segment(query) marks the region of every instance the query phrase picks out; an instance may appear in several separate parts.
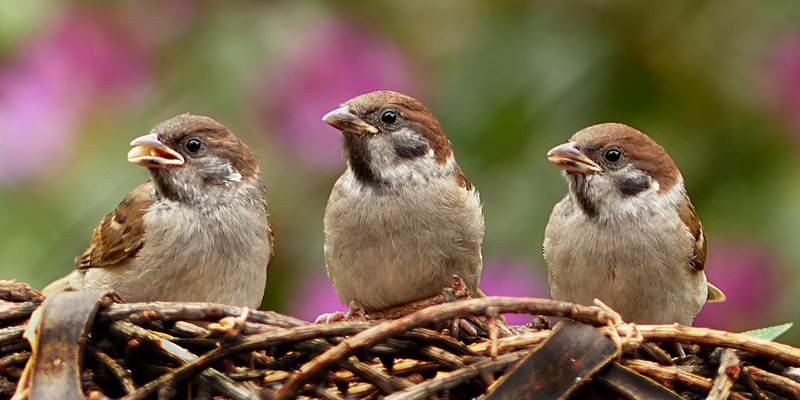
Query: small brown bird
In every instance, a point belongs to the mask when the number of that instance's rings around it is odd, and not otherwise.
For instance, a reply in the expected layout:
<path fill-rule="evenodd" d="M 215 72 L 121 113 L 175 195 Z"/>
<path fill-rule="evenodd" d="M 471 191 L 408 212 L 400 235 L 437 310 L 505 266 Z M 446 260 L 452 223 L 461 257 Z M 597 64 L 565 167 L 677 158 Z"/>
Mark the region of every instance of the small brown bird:
<path fill-rule="evenodd" d="M 680 323 L 689 326 L 706 301 L 723 301 L 723 293 L 707 281 L 703 270 L 706 258 L 706 238 L 701 224 L 686 192 L 683 178 L 674 162 L 661 146 L 646 135 L 631 127 L 616 123 L 606 123 L 589 127 L 578 132 L 568 142 L 551 149 L 547 156 L 551 162 L 564 169 L 570 192 L 554 207 L 545 233 L 544 256 L 548 266 L 551 292 L 554 299 L 592 305 L 593 298 L 598 298 L 620 313 L 626 321 L 642 323 Z"/>
<path fill-rule="evenodd" d="M 156 301 L 187 301 L 210 302 L 257 308 L 260 304 L 265 290 L 267 267 L 273 256 L 273 237 L 266 207 L 266 195 L 256 158 L 250 149 L 226 127 L 209 117 L 184 114 L 160 123 L 148 134 L 134 139 L 128 157 L 129 162 L 148 168 L 151 180 L 134 189 L 113 212 L 102 219 L 93 232 L 90 246 L 75 261 L 77 270 L 45 287 L 44 294 L 60 290 L 113 289 L 127 302 Z"/>
<path fill-rule="evenodd" d="M 356 97 L 324 116 L 323 120 L 343 133 L 347 168 L 335 184 L 329 199 L 324 219 L 325 237 L 324 252 L 328 274 L 341 301 L 346 304 L 355 299 L 367 312 L 379 310 L 433 296 L 452 283 L 453 274 L 459 275 L 476 294 L 482 268 L 481 247 L 484 230 L 482 208 L 477 191 L 467 180 L 456 162 L 451 144 L 444 134 L 438 121 L 422 103 L 406 95 L 389 91 L 378 91 Z"/>

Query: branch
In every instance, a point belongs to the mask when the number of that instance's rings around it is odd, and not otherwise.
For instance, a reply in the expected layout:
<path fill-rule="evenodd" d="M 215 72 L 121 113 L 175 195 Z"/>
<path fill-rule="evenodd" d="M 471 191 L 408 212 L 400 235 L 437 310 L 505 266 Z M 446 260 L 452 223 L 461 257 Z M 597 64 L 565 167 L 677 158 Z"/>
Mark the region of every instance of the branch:
<path fill-rule="evenodd" d="M 303 385 L 318 374 L 327 369 L 339 360 L 351 354 L 355 349 L 376 344 L 395 335 L 418 327 L 437 323 L 466 315 L 485 315 L 487 311 L 505 313 L 526 313 L 565 317 L 594 325 L 602 325 L 606 323 L 605 314 L 597 307 L 586 306 L 546 299 L 495 297 L 493 298 L 483 298 L 431 306 L 401 318 L 383 323 L 366 330 L 348 339 L 302 366 L 276 393 L 276 400 L 287 400 L 294 397 Z"/>

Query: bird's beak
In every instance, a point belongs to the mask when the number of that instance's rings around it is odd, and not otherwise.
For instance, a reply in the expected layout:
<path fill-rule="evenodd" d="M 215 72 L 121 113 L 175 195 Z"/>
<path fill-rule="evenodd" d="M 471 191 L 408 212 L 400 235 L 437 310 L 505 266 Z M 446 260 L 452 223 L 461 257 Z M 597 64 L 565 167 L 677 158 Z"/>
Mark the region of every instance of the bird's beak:
<path fill-rule="evenodd" d="M 130 150 L 127 155 L 128 161 L 138 165 L 150 168 L 166 168 L 172 166 L 182 166 L 185 161 L 183 156 L 160 141 L 156 133 L 151 133 L 134 139 L 129 145 L 136 146 Z"/>
<path fill-rule="evenodd" d="M 551 149 L 547 154 L 548 160 L 554 164 L 569 172 L 575 172 L 585 174 L 591 172 L 602 172 L 602 168 L 595 162 L 590 159 L 581 151 L 576 143 L 572 142 L 567 142 Z"/>
<path fill-rule="evenodd" d="M 359 135 L 373 134 L 373 135 L 378 133 L 378 129 L 376 127 L 369 124 L 352 113 L 349 106 L 343 106 L 326 114 L 322 119 L 325 122 L 344 133 L 351 133 Z"/>

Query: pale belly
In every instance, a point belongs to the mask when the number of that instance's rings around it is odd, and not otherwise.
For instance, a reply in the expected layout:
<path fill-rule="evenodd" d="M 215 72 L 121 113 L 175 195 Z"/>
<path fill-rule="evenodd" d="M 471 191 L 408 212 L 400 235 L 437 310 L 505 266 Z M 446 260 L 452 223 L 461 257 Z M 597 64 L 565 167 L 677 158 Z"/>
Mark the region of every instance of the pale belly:
<path fill-rule="evenodd" d="M 677 322 L 689 325 L 705 301 L 707 288 L 704 272 L 691 270 L 688 263 L 692 249 L 691 237 L 673 232 L 657 231 L 630 225 L 626 229 L 605 225 L 600 225 L 585 219 L 580 214 L 571 221 L 573 229 L 569 233 L 548 225 L 548 239 L 545 244 L 545 257 L 548 264 L 551 292 L 554 299 L 590 305 L 596 297 L 619 312 L 626 321 L 642 323 L 670 323 Z"/>
<path fill-rule="evenodd" d="M 409 194 L 366 199 L 362 196 L 341 196 L 329 202 L 325 218 L 325 257 L 328 274 L 341 301 L 346 304 L 355 299 L 368 311 L 378 310 L 433 296 L 441 292 L 444 287 L 451 286 L 454 273 L 462 277 L 470 288 L 477 289 L 482 265 L 480 250 L 483 232 L 481 211 L 476 196 L 474 206 L 466 200 L 417 197 L 411 200 L 402 196 L 414 196 Z M 402 204 L 412 204 L 411 208 Z"/>

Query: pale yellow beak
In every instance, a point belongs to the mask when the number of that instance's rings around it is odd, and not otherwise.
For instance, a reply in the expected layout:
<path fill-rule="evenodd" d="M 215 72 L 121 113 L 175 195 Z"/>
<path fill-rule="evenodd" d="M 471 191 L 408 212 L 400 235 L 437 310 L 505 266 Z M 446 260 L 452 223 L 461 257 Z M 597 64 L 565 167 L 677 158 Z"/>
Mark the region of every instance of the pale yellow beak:
<path fill-rule="evenodd" d="M 566 171 L 586 174 L 592 172 L 603 172 L 602 168 L 595 162 L 587 157 L 579 148 L 577 144 L 573 142 L 567 142 L 551 149 L 547 154 L 548 160 Z"/>
<path fill-rule="evenodd" d="M 183 156 L 169 147 L 159 140 L 156 133 L 151 133 L 134 139 L 129 145 L 136 146 L 128 152 L 127 157 L 129 162 L 149 168 L 164 168 L 181 166 L 186 162 Z"/>
<path fill-rule="evenodd" d="M 343 133 L 349 133 L 362 135 L 369 134 L 376 134 L 379 132 L 377 128 L 367 123 L 351 112 L 349 106 L 343 106 L 326 114 L 322 119 L 325 122 L 339 130 Z"/>

